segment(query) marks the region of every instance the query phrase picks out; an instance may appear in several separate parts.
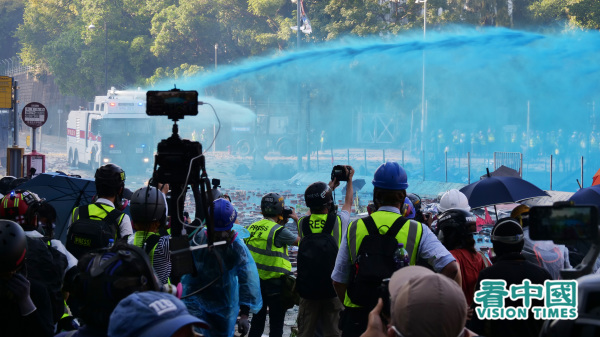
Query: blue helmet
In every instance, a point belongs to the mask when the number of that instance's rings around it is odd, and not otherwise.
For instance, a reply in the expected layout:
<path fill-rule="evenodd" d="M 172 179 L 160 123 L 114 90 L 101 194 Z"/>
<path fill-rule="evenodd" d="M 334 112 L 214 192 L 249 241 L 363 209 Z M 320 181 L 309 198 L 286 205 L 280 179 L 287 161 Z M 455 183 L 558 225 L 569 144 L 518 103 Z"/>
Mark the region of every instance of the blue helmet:
<path fill-rule="evenodd" d="M 237 212 L 233 206 L 227 199 L 219 198 L 213 202 L 210 212 L 214 217 L 214 223 L 215 231 L 227 231 L 231 229 L 237 217 Z"/>
<path fill-rule="evenodd" d="M 407 182 L 407 175 L 404 169 L 396 162 L 387 162 L 379 166 L 374 175 L 372 183 L 374 187 L 390 190 L 406 190 L 409 186 Z"/>

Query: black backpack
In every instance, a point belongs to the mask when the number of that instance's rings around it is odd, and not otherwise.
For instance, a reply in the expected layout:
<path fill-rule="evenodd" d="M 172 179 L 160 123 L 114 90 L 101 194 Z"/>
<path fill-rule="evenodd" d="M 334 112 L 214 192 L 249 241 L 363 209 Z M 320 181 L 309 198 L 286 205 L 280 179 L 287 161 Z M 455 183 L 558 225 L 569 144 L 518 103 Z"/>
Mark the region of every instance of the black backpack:
<path fill-rule="evenodd" d="M 88 206 L 83 206 L 79 208 L 79 218 L 71 224 L 68 231 L 66 243 L 67 250 L 73 254 L 78 259 L 87 252 L 97 249 L 107 247 L 111 238 L 114 240 L 120 235 L 119 230 L 119 219 L 123 213 L 115 209 L 109 212 L 100 204 L 96 202 L 96 205 L 104 210 L 108 214 L 102 219 L 90 218 Z"/>
<path fill-rule="evenodd" d="M 50 245 L 45 239 L 37 238 L 27 237 L 27 249 L 26 256 L 27 277 L 37 281 L 44 285 L 48 292 L 52 309 L 53 323 L 57 323 L 64 313 L 64 298 L 61 291 L 63 283 L 63 276 L 68 264 L 66 256 Z"/>
<path fill-rule="evenodd" d="M 322 233 L 312 233 L 309 224 L 310 215 L 302 219 L 300 224 L 304 235 L 300 242 L 297 258 L 297 274 L 296 285 L 298 293 L 302 298 L 309 299 L 314 299 L 335 298 L 336 294 L 331 281 L 331 276 L 335 263 L 338 251 L 337 243 L 335 239 L 331 234 L 336 223 L 337 217 L 335 213 L 330 213 L 327 218 Z"/>
<path fill-rule="evenodd" d="M 363 238 L 358 251 L 356 260 L 352 266 L 352 271 L 347 291 L 349 297 L 353 303 L 370 308 L 374 307 L 377 303 L 379 295 L 379 288 L 383 279 L 390 278 L 396 270 L 396 265 L 393 258 L 394 253 L 398 246 L 398 242 L 396 236 L 407 219 L 403 217 L 399 217 L 392 225 L 385 234 L 381 235 L 372 217 L 369 216 L 362 219 L 369 234 Z"/>

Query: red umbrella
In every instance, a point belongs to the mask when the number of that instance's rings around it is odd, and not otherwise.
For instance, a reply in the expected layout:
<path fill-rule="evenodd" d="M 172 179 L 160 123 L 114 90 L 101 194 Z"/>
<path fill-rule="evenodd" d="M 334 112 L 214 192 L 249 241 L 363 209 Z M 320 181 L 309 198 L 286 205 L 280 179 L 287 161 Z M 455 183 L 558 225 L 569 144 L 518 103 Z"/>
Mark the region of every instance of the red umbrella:
<path fill-rule="evenodd" d="M 592 186 L 597 185 L 599 185 L 600 183 L 600 168 L 595 174 L 593 177 L 593 179 Z"/>

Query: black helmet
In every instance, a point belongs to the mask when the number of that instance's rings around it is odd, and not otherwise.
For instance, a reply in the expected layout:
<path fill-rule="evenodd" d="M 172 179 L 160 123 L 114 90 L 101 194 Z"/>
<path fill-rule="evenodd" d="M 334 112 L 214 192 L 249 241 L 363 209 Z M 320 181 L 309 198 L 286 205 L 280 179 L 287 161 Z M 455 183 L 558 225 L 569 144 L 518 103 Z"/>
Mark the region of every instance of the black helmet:
<path fill-rule="evenodd" d="M 96 183 L 100 182 L 107 185 L 114 186 L 118 186 L 124 183 L 126 178 L 125 173 L 119 166 L 111 163 L 99 167 L 96 171 L 95 176 Z"/>
<path fill-rule="evenodd" d="M 411 193 L 407 193 L 407 196 L 413 205 L 415 210 L 418 212 L 421 210 L 421 199 L 418 195 Z"/>
<path fill-rule="evenodd" d="M 111 163 L 102 166 L 97 169 L 95 174 L 95 178 L 96 188 L 99 194 L 103 194 L 102 192 L 114 191 L 117 195 L 119 191 L 124 186 L 125 178 L 125 172 L 117 165 Z"/>
<path fill-rule="evenodd" d="M 284 201 L 284 197 L 277 193 L 272 192 L 263 196 L 261 203 L 261 211 L 263 215 L 268 216 L 273 216 L 280 215 L 283 213 Z"/>
<path fill-rule="evenodd" d="M 7 194 L 10 192 L 11 188 L 10 188 L 12 181 L 13 181 L 18 178 L 12 176 L 6 176 L 0 179 L 0 193 L 3 194 Z"/>
<path fill-rule="evenodd" d="M 148 187 L 143 187 L 135 191 L 132 195 L 130 201 L 130 212 L 133 223 L 148 224 L 158 220 L 163 225 L 166 221 L 166 209 L 167 211 L 166 199 L 163 193 L 155 187 L 147 186 Z"/>
<path fill-rule="evenodd" d="M 26 243 L 26 236 L 21 226 L 14 222 L 9 220 L 0 220 L 0 273 L 4 273 L 16 270 L 19 265 L 24 262 L 27 244 Z"/>
<path fill-rule="evenodd" d="M 468 234 L 472 232 L 471 227 L 476 225 L 476 218 L 471 212 L 461 209 L 450 209 L 440 215 L 437 224 L 438 228 L 443 231 L 452 230 L 452 229 L 461 231 L 461 233 Z"/>
<path fill-rule="evenodd" d="M 310 208 L 320 208 L 324 206 L 330 206 L 333 202 L 332 191 L 328 184 L 321 182 L 315 182 L 307 187 L 305 194 L 305 201 L 306 205 Z"/>

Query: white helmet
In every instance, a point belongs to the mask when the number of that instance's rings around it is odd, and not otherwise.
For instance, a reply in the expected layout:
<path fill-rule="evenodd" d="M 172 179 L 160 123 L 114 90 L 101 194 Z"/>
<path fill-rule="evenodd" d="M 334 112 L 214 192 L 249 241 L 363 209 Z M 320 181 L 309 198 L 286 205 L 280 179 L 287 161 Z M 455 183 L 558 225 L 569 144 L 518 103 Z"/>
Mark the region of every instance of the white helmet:
<path fill-rule="evenodd" d="M 439 213 L 444 212 L 450 209 L 459 209 L 467 211 L 471 211 L 467 198 L 463 193 L 456 189 L 451 189 L 443 194 L 438 207 Z"/>

